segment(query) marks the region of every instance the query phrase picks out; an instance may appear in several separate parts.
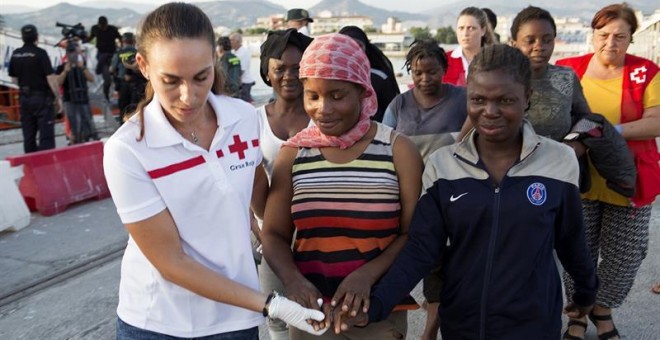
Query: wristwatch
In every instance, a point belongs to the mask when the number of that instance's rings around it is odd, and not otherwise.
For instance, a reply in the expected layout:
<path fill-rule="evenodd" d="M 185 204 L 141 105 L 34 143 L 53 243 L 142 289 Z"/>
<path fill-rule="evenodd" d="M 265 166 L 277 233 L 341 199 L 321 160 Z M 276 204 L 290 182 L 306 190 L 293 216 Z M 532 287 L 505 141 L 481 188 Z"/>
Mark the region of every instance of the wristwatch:
<path fill-rule="evenodd" d="M 269 310 L 270 304 L 274 298 L 280 296 L 280 295 L 277 291 L 273 290 L 267 297 L 262 311 L 262 315 L 265 317 L 268 317 L 269 315 Z"/>
<path fill-rule="evenodd" d="M 563 137 L 563 141 L 576 141 L 580 137 L 580 133 L 576 132 L 570 132 L 570 133 Z"/>

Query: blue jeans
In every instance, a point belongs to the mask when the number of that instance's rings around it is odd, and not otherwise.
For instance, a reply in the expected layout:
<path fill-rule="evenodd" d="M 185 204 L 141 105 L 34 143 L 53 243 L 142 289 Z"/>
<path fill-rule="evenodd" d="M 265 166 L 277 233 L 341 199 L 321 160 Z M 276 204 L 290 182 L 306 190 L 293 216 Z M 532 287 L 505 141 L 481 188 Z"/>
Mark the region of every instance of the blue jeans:
<path fill-rule="evenodd" d="M 211 340 L 258 340 L 259 331 L 257 326 L 249 329 L 230 332 L 206 336 L 194 338 L 183 338 L 171 336 L 159 333 L 138 328 L 127 324 L 118 317 L 116 325 L 116 340 L 181 340 L 188 339 Z"/>
<path fill-rule="evenodd" d="M 109 69 L 112 58 L 115 53 L 97 53 L 97 64 L 95 72 L 98 76 L 98 74 L 102 75 L 103 81 L 103 92 L 106 100 L 109 100 L 110 90 L 111 85 L 112 81 L 111 75 Z"/>
<path fill-rule="evenodd" d="M 71 133 L 70 144 L 76 144 L 86 142 L 91 139 L 98 140 L 98 135 L 95 128 L 89 103 L 73 103 L 66 101 L 64 104 L 65 111 L 69 122 Z"/>

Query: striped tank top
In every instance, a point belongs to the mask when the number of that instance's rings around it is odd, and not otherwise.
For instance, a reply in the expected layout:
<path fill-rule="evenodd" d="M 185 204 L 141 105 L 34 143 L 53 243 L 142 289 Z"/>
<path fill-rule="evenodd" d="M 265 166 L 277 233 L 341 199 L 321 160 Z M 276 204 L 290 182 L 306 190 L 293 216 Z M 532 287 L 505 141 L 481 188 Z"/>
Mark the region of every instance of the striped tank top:
<path fill-rule="evenodd" d="M 293 222 L 297 232 L 294 247 L 294 260 L 300 272 L 317 287 L 326 301 L 331 298 L 344 278 L 367 262 L 379 256 L 398 235 L 401 209 L 399 197 L 399 184 L 393 161 L 392 148 L 397 135 L 391 128 L 377 123 L 377 131 L 373 140 L 359 157 L 350 162 L 339 164 L 326 160 L 318 148 L 300 148 L 293 165 L 292 172 L 293 194 L 291 208 Z M 414 309 L 418 305 L 408 296 L 397 309 Z"/>

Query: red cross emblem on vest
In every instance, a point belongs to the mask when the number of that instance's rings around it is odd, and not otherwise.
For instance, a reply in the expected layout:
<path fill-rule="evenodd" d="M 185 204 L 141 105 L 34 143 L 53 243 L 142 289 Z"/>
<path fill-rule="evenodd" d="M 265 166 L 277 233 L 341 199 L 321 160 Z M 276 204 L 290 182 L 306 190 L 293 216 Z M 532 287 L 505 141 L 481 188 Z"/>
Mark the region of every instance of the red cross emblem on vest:
<path fill-rule="evenodd" d="M 630 77 L 631 81 L 633 81 L 638 84 L 643 84 L 646 80 L 646 72 L 647 70 L 645 66 L 641 66 L 641 67 L 636 68 L 630 73 Z"/>
<path fill-rule="evenodd" d="M 245 152 L 248 148 L 248 144 L 246 141 L 242 141 L 239 135 L 234 135 L 233 138 L 234 144 L 230 145 L 229 148 L 230 153 L 237 153 L 240 160 L 245 159 Z"/>

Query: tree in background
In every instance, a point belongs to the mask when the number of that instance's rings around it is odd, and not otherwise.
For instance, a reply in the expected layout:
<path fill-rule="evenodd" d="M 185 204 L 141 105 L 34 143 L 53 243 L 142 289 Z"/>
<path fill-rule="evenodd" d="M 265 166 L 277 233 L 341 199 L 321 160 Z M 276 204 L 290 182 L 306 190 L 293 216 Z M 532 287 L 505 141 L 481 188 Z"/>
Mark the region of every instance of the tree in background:
<path fill-rule="evenodd" d="M 431 35 L 428 27 L 410 27 L 410 32 L 414 39 L 419 41 L 424 40 L 431 39 L 432 37 Z"/>
<path fill-rule="evenodd" d="M 259 27 L 255 28 L 247 28 L 244 30 L 244 34 L 249 35 L 260 35 L 264 34 L 268 32 L 268 29 Z"/>
<path fill-rule="evenodd" d="M 437 29 L 435 36 L 435 40 L 442 44 L 454 44 L 458 43 L 457 40 L 455 32 L 451 26 L 448 26 Z"/>

